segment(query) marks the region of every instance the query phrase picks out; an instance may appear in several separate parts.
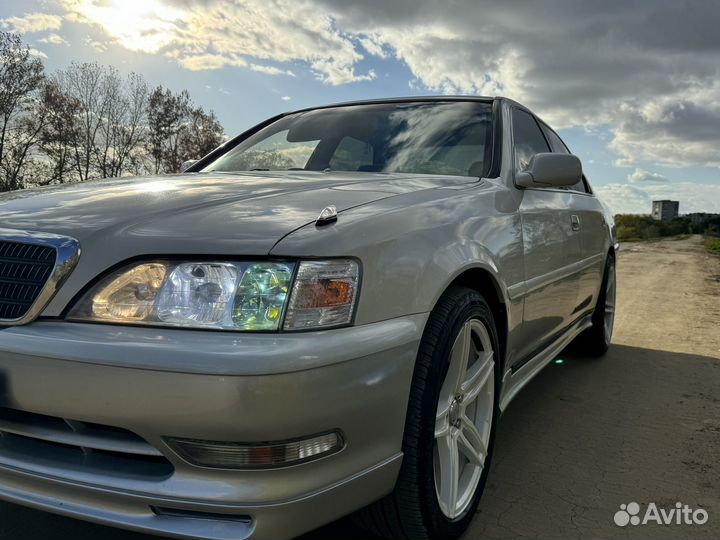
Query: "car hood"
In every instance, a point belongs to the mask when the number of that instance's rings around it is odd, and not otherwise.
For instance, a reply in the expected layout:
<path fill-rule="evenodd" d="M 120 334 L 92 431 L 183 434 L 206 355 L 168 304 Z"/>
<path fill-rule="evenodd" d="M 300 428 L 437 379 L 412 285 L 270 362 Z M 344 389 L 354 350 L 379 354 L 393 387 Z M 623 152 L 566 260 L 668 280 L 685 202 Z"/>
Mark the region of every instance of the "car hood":
<path fill-rule="evenodd" d="M 84 252 L 90 247 L 106 248 L 126 257 L 148 254 L 169 254 L 204 253 L 238 255 L 263 255 L 268 253 L 276 242 L 294 230 L 314 221 L 325 206 L 336 205 L 338 212 L 402 193 L 476 181 L 472 178 L 422 175 L 334 172 L 302 172 L 215 173 L 204 173 L 107 180 L 13 192 L 0 197 L 0 228 L 47 232 L 71 236 L 79 240 Z"/>

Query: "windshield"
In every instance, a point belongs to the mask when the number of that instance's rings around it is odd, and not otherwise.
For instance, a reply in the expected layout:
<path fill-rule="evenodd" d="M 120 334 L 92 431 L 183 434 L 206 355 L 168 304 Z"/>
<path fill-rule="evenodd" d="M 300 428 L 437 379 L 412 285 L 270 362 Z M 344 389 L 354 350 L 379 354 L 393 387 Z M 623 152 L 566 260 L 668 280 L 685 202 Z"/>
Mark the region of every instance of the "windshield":
<path fill-rule="evenodd" d="M 464 176 L 482 176 L 489 167 L 492 126 L 492 111 L 489 102 L 422 102 L 345 106 L 314 110 L 288 115 L 255 133 L 204 168 L 204 172 L 217 171 L 226 172 L 268 170 L 351 171 L 434 174 Z"/>

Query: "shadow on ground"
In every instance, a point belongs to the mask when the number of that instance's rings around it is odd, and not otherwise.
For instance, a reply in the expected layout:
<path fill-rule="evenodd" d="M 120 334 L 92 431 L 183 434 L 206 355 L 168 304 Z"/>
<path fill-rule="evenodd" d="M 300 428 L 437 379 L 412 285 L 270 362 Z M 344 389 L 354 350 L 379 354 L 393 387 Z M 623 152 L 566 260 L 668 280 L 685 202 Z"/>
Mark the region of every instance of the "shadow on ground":
<path fill-rule="evenodd" d="M 615 345 L 602 360 L 561 356 L 564 362 L 550 364 L 521 392 L 502 417 L 488 488 L 465 539 L 522 538 L 716 538 L 720 536 L 720 395 L 717 390 L 720 379 L 720 359 Z M 79 539 L 137 540 L 153 538 L 90 524 L 0 502 L 0 539 Z M 633 501 L 671 507 L 678 501 L 707 510 L 711 519 L 703 526 L 643 526 L 619 528 L 612 521 L 620 504 Z M 372 538 L 345 519 L 303 536 L 303 540 Z"/>

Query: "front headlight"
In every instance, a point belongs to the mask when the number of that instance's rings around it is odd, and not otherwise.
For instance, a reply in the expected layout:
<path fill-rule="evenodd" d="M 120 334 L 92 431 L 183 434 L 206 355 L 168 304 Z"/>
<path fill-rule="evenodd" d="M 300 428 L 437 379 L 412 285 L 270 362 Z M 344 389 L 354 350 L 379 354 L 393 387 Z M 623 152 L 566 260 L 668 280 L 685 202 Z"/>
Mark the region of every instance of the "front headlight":
<path fill-rule="evenodd" d="M 213 261 L 179 262 L 162 260 L 134 264 L 108 275 L 88 291 L 67 315 L 69 320 L 251 331 L 278 331 L 285 317 L 285 330 L 320 328 L 344 325 L 351 322 L 358 284 L 358 264 L 353 260 L 343 260 L 300 262 L 241 262 Z M 297 277 L 290 293 L 296 266 Z"/>

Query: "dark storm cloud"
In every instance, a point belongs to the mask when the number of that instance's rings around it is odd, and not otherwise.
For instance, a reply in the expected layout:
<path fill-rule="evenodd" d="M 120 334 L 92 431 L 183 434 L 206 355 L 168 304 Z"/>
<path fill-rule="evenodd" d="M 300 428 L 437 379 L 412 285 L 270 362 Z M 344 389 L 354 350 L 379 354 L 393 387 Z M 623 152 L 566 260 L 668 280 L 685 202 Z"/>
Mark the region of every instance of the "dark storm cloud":
<path fill-rule="evenodd" d="M 394 51 L 395 57 L 408 64 L 420 83 L 432 90 L 442 92 L 507 94 L 533 107 L 538 113 L 561 126 L 608 124 L 615 132 L 614 147 L 627 163 L 643 158 L 660 160 L 667 165 L 720 165 L 717 149 L 720 145 L 720 44 L 716 23 L 720 18 L 720 2 L 679 2 L 575 1 L 478 3 L 473 1 L 440 2 L 420 1 L 385 2 L 378 0 L 351 4 L 338 0 L 317 0 L 338 22 L 338 26 L 349 32 L 373 34 L 375 41 Z"/>

